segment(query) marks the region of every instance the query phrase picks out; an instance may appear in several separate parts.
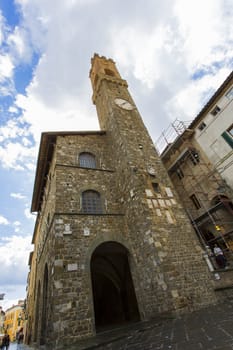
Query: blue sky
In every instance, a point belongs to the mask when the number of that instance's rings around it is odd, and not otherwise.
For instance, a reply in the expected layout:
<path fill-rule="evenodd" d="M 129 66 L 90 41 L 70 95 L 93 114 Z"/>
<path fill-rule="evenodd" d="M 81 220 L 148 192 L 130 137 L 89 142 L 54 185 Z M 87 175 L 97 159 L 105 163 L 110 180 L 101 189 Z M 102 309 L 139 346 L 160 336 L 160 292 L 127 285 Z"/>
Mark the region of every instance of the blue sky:
<path fill-rule="evenodd" d="M 31 241 L 36 213 L 30 213 L 31 200 L 41 131 L 74 130 L 99 130 L 96 112 L 91 100 L 92 93 L 89 79 L 90 61 L 95 52 L 114 59 L 123 78 L 128 81 L 131 94 L 154 141 L 158 139 L 162 131 L 177 118 L 184 121 L 191 121 L 233 69 L 233 9 L 231 0 L 136 0 L 23 0 L 0 0 L 0 169 L 1 191 L 0 214 L 0 293 L 5 293 L 5 300 L 0 304 L 5 309 L 26 296 L 27 265 L 29 253 L 33 248 Z"/>

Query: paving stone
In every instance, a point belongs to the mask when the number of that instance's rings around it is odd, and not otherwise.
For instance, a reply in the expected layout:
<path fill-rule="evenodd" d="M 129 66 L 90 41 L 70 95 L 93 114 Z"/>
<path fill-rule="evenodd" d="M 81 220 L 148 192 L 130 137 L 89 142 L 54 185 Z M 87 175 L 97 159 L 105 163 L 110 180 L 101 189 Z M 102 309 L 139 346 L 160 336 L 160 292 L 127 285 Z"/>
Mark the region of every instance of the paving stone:
<path fill-rule="evenodd" d="M 62 350 L 146 350 L 233 350 L 233 301 L 229 299 L 229 302 L 209 307 L 194 313 L 181 316 L 175 319 L 166 319 L 143 322 L 139 322 L 135 324 L 99 334 L 95 337 L 81 341 L 74 345 L 61 349 Z M 24 346 L 21 350 L 43 350 L 41 349 Z M 10 350 L 17 349 L 12 346 Z M 45 350 L 54 350 L 42 348 Z"/>

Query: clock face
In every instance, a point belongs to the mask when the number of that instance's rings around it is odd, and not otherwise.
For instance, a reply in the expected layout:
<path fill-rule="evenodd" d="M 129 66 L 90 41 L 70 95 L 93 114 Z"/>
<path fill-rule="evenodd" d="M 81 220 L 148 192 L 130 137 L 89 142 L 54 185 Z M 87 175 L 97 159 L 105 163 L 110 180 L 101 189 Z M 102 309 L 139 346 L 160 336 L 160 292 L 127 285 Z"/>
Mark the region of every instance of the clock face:
<path fill-rule="evenodd" d="M 131 103 L 126 100 L 119 98 L 117 98 L 113 101 L 115 101 L 116 105 L 126 110 L 133 110 L 135 108 Z"/>

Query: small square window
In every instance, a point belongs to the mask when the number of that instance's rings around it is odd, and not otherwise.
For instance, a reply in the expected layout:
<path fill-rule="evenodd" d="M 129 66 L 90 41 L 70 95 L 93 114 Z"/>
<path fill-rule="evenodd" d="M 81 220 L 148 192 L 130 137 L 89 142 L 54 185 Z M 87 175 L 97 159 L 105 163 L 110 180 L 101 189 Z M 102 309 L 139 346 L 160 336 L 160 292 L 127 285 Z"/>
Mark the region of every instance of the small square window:
<path fill-rule="evenodd" d="M 155 182 L 152 182 L 152 186 L 155 193 L 159 193 L 160 191 L 159 184 Z"/>
<path fill-rule="evenodd" d="M 214 109 L 210 112 L 213 116 L 215 116 L 221 111 L 220 107 L 216 105 Z"/>
<path fill-rule="evenodd" d="M 180 179 L 184 178 L 184 174 L 181 168 L 177 168 L 176 171 L 176 173 L 179 179 L 182 180 Z"/>
<path fill-rule="evenodd" d="M 206 126 L 206 125 L 203 121 L 198 127 L 198 128 L 201 132 Z"/>

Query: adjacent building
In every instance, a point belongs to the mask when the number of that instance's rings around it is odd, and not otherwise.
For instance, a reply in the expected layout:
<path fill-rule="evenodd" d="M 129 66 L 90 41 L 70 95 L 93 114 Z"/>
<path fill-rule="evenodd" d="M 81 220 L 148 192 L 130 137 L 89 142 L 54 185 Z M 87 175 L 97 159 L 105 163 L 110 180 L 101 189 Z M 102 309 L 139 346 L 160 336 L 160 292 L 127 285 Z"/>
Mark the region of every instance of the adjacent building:
<path fill-rule="evenodd" d="M 5 312 L 4 329 L 8 332 L 11 341 L 15 341 L 16 339 L 17 334 L 19 331 L 24 325 L 24 308 L 25 304 L 23 300 L 19 300 L 17 305 L 14 305 L 6 310 Z"/>
<path fill-rule="evenodd" d="M 4 334 L 4 327 L 5 313 L 0 305 L 0 334 Z"/>
<path fill-rule="evenodd" d="M 227 258 L 230 265 L 233 258 L 233 154 L 233 71 L 215 93 L 190 125 L 176 121 L 163 133 L 162 139 L 168 141 L 164 143 L 165 148 L 160 156 L 188 215 L 196 231 L 202 245 L 208 249 L 210 248 L 209 252 L 213 251 L 214 246 L 217 245 L 222 248 Z M 211 258 L 214 269 L 218 268 L 213 257 Z M 176 135 L 172 142 L 169 141 L 169 135 Z"/>
<path fill-rule="evenodd" d="M 189 127 L 195 131 L 194 138 L 198 144 L 205 153 L 208 159 L 221 176 L 228 186 L 233 190 L 233 110 L 233 71 L 219 88 L 194 120 Z"/>
<path fill-rule="evenodd" d="M 195 310 L 217 301 L 208 267 L 203 257 L 203 252 L 194 230 L 158 155 L 135 104 L 129 92 L 127 83 L 120 75 L 113 60 L 94 54 L 90 74 L 93 91 L 93 102 L 96 106 L 101 131 L 63 132 L 47 132 L 42 134 L 38 158 L 31 211 L 38 213 L 33 236 L 34 250 L 29 259 L 30 271 L 28 282 L 26 341 L 41 344 L 46 344 L 54 349 L 76 342 L 78 339 L 90 337 L 102 330 L 140 320 L 147 320 L 165 312 L 173 314 Z"/>

